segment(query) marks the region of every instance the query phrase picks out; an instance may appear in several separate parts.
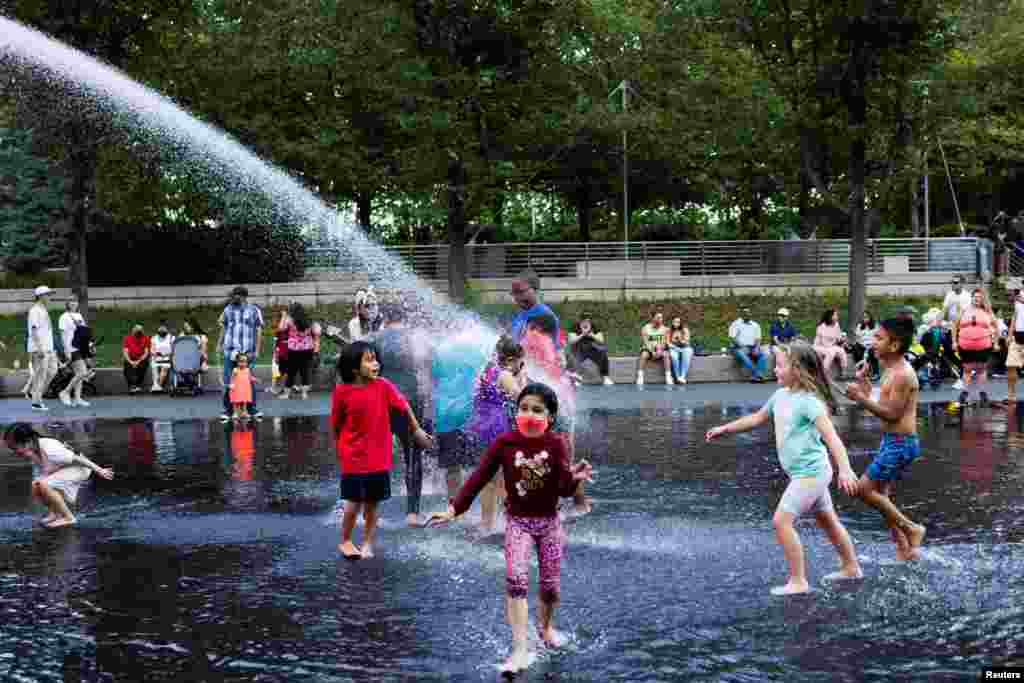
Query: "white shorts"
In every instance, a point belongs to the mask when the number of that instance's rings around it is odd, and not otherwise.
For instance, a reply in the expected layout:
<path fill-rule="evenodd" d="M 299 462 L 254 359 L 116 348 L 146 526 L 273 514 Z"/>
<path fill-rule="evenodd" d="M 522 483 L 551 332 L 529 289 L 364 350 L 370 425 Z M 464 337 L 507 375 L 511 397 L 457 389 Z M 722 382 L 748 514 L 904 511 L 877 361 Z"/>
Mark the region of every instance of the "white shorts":
<path fill-rule="evenodd" d="M 1012 336 L 1009 339 L 1008 350 L 1006 362 L 1006 366 L 1009 368 L 1020 368 L 1024 367 L 1024 346 L 1016 343 Z"/>
<path fill-rule="evenodd" d="M 790 513 L 797 517 L 810 513 L 826 512 L 833 510 L 833 505 L 829 490 L 833 474 L 831 467 L 826 472 L 816 477 L 799 477 L 791 479 L 778 505 L 779 510 Z"/>
<path fill-rule="evenodd" d="M 52 489 L 60 491 L 68 504 L 75 504 L 81 486 L 91 477 L 91 470 L 87 467 L 75 465 L 62 468 L 42 480 Z"/>

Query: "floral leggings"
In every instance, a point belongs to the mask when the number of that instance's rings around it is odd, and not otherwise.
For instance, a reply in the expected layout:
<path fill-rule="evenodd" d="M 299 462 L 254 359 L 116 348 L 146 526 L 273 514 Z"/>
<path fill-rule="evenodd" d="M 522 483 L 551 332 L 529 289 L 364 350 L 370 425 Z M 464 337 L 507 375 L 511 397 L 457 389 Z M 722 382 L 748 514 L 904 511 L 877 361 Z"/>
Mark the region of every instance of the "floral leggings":
<path fill-rule="evenodd" d="M 506 519 L 505 554 L 507 569 L 507 595 L 512 598 L 527 598 L 530 547 L 532 543 L 536 543 L 538 558 L 540 582 L 540 599 L 549 604 L 558 602 L 560 589 L 560 562 L 562 555 L 562 530 L 558 516 L 548 517 L 525 517 L 509 515 Z"/>

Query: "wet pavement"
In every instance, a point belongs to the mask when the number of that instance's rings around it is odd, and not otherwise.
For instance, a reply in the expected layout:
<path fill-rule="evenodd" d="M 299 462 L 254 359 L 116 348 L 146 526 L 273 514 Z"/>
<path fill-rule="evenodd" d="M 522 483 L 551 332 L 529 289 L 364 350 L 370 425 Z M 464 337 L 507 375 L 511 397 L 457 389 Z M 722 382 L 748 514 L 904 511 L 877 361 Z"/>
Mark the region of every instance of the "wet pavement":
<path fill-rule="evenodd" d="M 31 470 L 8 453 L 0 454 L 0 681 L 332 681 L 495 680 L 510 639 L 503 613 L 504 564 L 500 537 L 476 538 L 477 509 L 463 522 L 438 530 L 406 529 L 400 467 L 392 474 L 395 497 L 384 505 L 378 558 L 353 564 L 340 560 L 336 551 L 337 466 L 325 425 L 326 394 L 303 401 L 264 400 L 265 420 L 247 428 L 217 422 L 218 398 L 99 397 L 90 409 L 34 415 L 12 400 L 0 402 L 5 420 L 30 416 L 101 464 L 113 464 L 117 479 L 92 483 L 83 495 L 79 527 L 52 532 L 36 528 L 28 493 Z M 558 626 L 569 638 L 562 652 L 541 654 L 521 681 L 746 681 L 975 680 L 986 664 L 1024 664 L 1024 407 L 947 412 L 953 391 L 924 392 L 919 423 L 923 454 L 899 489 L 897 503 L 929 529 L 923 561 L 908 565 L 897 562 L 878 514 L 834 491 L 837 510 L 852 535 L 867 578 L 839 588 L 822 586 L 819 578 L 836 567 L 835 552 L 812 524 L 800 525 L 814 593 L 779 599 L 767 591 L 785 579 L 785 563 L 770 526 L 772 513 L 785 484 L 768 428 L 705 445 L 702 436 L 710 426 L 754 409 L 776 388 L 770 385 L 587 387 L 580 393 L 578 448 L 596 467 L 595 512 L 568 525 Z M 865 468 L 879 439 L 877 419 L 848 406 L 835 421 L 858 473 Z M 428 462 L 424 511 L 444 507 L 444 475 Z"/>

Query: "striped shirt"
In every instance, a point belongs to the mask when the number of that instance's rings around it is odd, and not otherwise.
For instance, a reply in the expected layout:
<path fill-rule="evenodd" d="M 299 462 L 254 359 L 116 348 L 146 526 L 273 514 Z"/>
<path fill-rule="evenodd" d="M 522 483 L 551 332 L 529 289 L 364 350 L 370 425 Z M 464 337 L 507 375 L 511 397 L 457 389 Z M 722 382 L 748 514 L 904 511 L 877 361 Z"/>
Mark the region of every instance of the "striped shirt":
<path fill-rule="evenodd" d="M 218 322 L 224 330 L 224 350 L 226 354 L 235 351 L 246 353 L 254 353 L 256 349 L 256 340 L 264 323 L 260 308 L 254 304 L 247 303 L 239 305 L 231 304 L 226 306 Z"/>

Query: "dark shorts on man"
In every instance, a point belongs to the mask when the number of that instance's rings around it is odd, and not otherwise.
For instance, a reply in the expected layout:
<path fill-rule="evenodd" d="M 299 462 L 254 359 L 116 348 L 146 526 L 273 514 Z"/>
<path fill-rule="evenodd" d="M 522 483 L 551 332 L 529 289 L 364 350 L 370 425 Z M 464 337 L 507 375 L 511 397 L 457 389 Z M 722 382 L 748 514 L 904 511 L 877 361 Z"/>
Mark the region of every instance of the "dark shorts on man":
<path fill-rule="evenodd" d="M 874 481 L 897 481 L 901 479 L 903 472 L 920 456 L 920 444 L 917 435 L 893 433 L 885 432 L 882 436 L 882 440 L 877 454 L 867 469 L 867 476 Z"/>
<path fill-rule="evenodd" d="M 455 466 L 475 466 L 478 461 L 477 456 L 479 451 L 479 447 L 472 435 L 468 434 L 462 430 L 454 430 L 454 431 L 438 433 L 436 437 L 438 466 L 444 468 Z"/>
<path fill-rule="evenodd" d="M 977 350 L 968 350 L 960 349 L 959 352 L 960 358 L 962 363 L 971 364 L 983 364 L 988 363 L 992 353 L 992 348 L 987 349 Z"/>
<path fill-rule="evenodd" d="M 376 502 L 386 500 L 391 497 L 390 475 L 388 471 L 353 474 L 342 474 L 340 487 L 341 499 L 357 502 Z"/>

